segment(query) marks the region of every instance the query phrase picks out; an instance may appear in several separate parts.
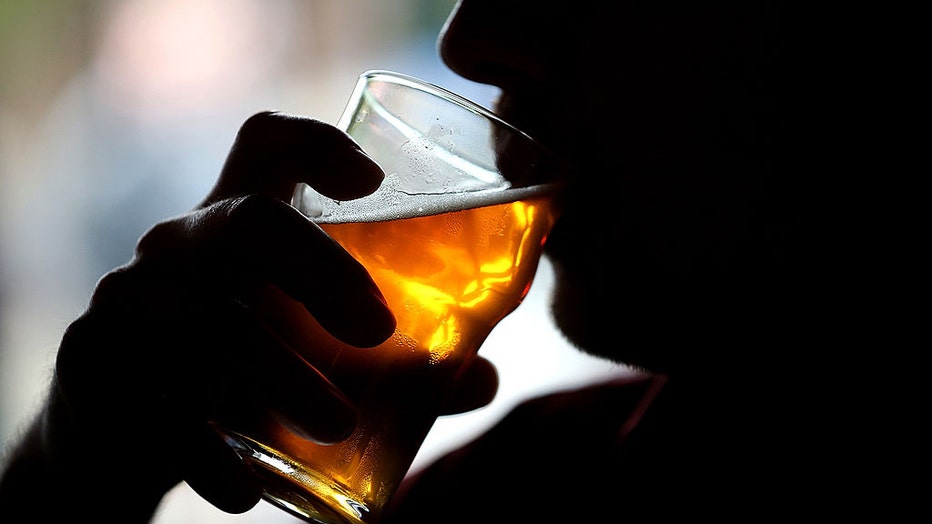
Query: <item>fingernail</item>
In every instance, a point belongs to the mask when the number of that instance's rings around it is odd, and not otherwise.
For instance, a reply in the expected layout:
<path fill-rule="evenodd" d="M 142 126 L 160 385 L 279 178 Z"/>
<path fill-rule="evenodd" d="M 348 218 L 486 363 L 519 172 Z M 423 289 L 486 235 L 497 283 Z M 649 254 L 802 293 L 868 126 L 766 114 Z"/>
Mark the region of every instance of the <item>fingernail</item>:
<path fill-rule="evenodd" d="M 325 164 L 321 166 L 321 170 L 330 174 L 314 179 L 313 187 L 320 193 L 337 200 L 352 200 L 373 193 L 381 184 L 385 175 L 378 163 L 357 147 L 345 147 L 324 160 Z"/>
<path fill-rule="evenodd" d="M 361 149 L 356 149 L 353 158 L 353 163 L 358 164 L 358 172 L 366 175 L 367 188 L 370 193 L 376 190 L 381 184 L 384 179 L 385 174 L 381 166 L 364 151 Z"/>

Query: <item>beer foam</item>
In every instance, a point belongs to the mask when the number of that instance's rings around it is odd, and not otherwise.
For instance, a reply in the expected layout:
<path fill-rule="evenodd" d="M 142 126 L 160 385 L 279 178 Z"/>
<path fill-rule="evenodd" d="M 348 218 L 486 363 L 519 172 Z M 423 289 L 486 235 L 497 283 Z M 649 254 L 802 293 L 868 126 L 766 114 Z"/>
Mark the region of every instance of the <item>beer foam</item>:
<path fill-rule="evenodd" d="M 397 177 L 392 174 L 387 176 L 380 187 L 372 194 L 358 199 L 341 201 L 330 199 L 305 186 L 295 203 L 296 207 L 316 223 L 372 222 L 404 219 L 450 212 L 511 202 L 547 194 L 555 190 L 558 184 L 551 183 L 519 188 L 505 186 L 476 190 L 448 193 L 406 192 L 398 188 Z"/>

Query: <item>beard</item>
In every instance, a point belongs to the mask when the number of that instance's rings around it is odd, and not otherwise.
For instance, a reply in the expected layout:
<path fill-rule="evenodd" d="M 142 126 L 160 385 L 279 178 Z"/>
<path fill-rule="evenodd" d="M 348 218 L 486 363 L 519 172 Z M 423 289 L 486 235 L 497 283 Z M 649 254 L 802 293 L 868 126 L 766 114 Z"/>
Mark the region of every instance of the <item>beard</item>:
<path fill-rule="evenodd" d="M 564 236 L 558 228 L 547 241 L 547 255 L 553 266 L 555 281 L 550 307 L 554 322 L 570 343 L 585 353 L 645 371 L 670 372 L 683 363 L 683 350 L 692 346 L 678 304 L 680 300 L 673 286 L 660 283 L 663 279 L 656 270 L 645 269 L 644 263 L 629 255 L 632 243 L 622 249 L 617 233 L 600 228 L 581 228 L 567 222 L 579 220 L 578 215 L 568 214 L 565 222 L 557 225 L 569 233 Z"/>
<path fill-rule="evenodd" d="M 753 208 L 743 185 L 757 178 L 739 158 L 727 156 L 728 151 L 718 149 L 718 137 L 694 114 L 681 114 L 669 109 L 652 115 L 654 119 L 612 123 L 612 132 L 577 132 L 581 129 L 596 129 L 597 122 L 578 121 L 586 111 L 574 111 L 572 104 L 551 104 L 558 109 L 542 115 L 530 96 L 503 96 L 496 107 L 502 116 L 538 138 L 574 165 L 563 200 L 563 211 L 544 248 L 555 270 L 555 286 L 550 307 L 555 323 L 572 345 L 591 355 L 652 372 L 710 371 L 744 354 L 747 333 L 761 308 L 747 284 L 766 277 L 757 261 L 741 260 L 751 253 L 742 244 L 748 237 L 748 217 Z"/>
<path fill-rule="evenodd" d="M 550 302 L 554 322 L 572 344 L 589 354 L 651 372 L 705 371 L 741 353 L 740 339 L 725 339 L 738 333 L 735 328 L 752 309 L 740 295 L 747 280 L 736 273 L 729 251 L 733 235 L 711 214 L 703 213 L 697 205 L 711 200 L 693 197 L 699 191 L 677 192 L 662 186 L 671 176 L 634 176 L 628 166 L 607 162 L 604 157 L 581 162 L 583 177 L 568 186 L 563 212 L 547 241 L 545 251 L 555 270 L 555 287 Z M 665 174 L 657 170 L 650 175 Z"/>

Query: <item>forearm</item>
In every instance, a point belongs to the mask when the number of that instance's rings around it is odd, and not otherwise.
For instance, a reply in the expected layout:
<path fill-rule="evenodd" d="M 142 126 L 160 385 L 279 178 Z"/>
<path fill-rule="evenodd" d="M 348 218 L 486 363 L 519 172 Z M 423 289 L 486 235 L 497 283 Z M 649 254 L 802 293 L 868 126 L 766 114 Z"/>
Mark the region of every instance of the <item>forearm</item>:
<path fill-rule="evenodd" d="M 148 523 L 166 490 L 151 485 L 145 478 L 145 456 L 133 457 L 110 456 L 107 442 L 86 437 L 72 427 L 53 385 L 48 401 L 28 429 L 11 448 L 5 450 L 0 477 L 0 522 L 38 521 L 59 522 L 82 521 L 89 517 L 94 522 Z M 113 438 L 127 438 L 116 434 Z"/>

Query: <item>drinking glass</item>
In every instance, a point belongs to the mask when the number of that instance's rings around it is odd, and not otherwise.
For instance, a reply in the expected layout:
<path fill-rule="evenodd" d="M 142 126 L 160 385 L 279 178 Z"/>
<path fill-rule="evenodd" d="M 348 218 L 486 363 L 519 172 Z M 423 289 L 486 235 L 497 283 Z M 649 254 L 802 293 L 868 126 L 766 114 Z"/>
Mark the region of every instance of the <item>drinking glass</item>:
<path fill-rule="evenodd" d="M 227 431 L 227 439 L 265 480 L 264 499 L 309 522 L 328 524 L 375 524 L 400 483 L 439 413 L 455 375 L 471 360 L 496 324 L 520 304 L 530 287 L 546 237 L 558 215 L 562 163 L 548 149 L 482 107 L 444 89 L 409 76 L 386 71 L 370 71 L 361 75 L 337 127 L 346 131 L 387 173 L 381 187 L 369 197 L 348 201 L 333 201 L 301 183 L 295 193 L 292 204 L 326 231 L 367 268 L 397 318 L 397 328 L 388 341 L 374 348 L 359 349 L 336 340 L 309 316 L 305 328 L 315 342 L 312 354 L 302 355 L 354 401 L 359 411 L 358 426 L 348 440 L 324 446 L 301 438 L 270 420 L 249 434 Z"/>

